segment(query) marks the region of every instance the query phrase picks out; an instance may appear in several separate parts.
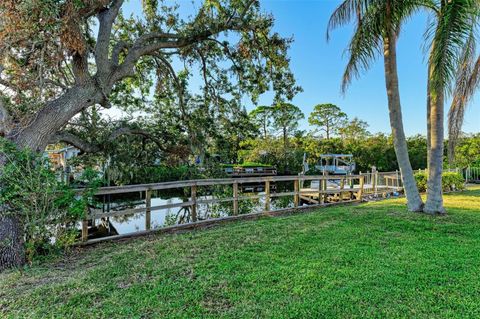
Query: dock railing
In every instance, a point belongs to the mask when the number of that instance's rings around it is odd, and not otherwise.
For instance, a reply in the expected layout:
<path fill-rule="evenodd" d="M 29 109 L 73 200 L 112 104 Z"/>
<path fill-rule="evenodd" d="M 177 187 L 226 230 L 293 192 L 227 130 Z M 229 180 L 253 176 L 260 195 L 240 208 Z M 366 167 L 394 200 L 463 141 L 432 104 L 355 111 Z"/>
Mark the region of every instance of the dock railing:
<path fill-rule="evenodd" d="M 240 201 L 263 198 L 263 207 L 260 212 L 243 215 L 267 214 L 272 212 L 286 210 L 273 208 L 270 199 L 280 197 L 293 196 L 293 206 L 287 210 L 304 209 L 302 208 L 327 206 L 338 203 L 361 202 L 364 189 L 365 179 L 364 175 L 341 176 L 272 176 L 237 178 L 207 179 L 179 181 L 149 184 L 103 187 L 98 189 L 94 196 L 101 196 L 134 193 L 143 193 L 144 207 L 124 209 L 115 211 L 104 211 L 94 208 L 89 208 L 85 213 L 82 223 L 81 240 L 85 242 L 89 241 L 88 237 L 89 223 L 93 226 L 93 221 L 114 216 L 122 216 L 132 214 L 145 214 L 145 229 L 142 233 L 152 232 L 151 217 L 157 211 L 164 209 L 189 207 L 191 223 L 200 223 L 206 220 L 199 216 L 198 206 L 203 204 L 226 203 L 231 202 L 231 215 L 216 219 L 238 219 Z M 152 201 L 155 191 L 168 190 L 175 189 L 189 189 L 188 201 L 152 206 Z M 231 197 L 200 196 L 202 188 L 206 188 L 221 185 L 231 188 Z M 264 183 L 264 192 L 251 195 L 242 194 L 240 185 L 249 183 Z M 271 183 L 279 183 L 282 182 L 293 183 L 293 188 L 283 192 L 271 192 Z M 318 180 L 319 188 L 301 188 L 301 185 L 311 183 Z M 111 239 L 117 235 L 94 240 L 97 241 Z M 335 182 L 333 187 L 328 185 Z"/>
<path fill-rule="evenodd" d="M 462 170 L 462 173 L 467 183 L 480 183 L 480 167 L 467 167 L 467 168 Z"/>
<path fill-rule="evenodd" d="M 364 190 L 364 194 L 369 195 L 380 195 L 389 193 L 394 192 L 398 192 L 403 190 L 403 186 L 402 177 L 400 171 L 383 172 L 375 171 L 370 172 L 360 172 L 359 175 L 364 176 L 365 180 Z"/>

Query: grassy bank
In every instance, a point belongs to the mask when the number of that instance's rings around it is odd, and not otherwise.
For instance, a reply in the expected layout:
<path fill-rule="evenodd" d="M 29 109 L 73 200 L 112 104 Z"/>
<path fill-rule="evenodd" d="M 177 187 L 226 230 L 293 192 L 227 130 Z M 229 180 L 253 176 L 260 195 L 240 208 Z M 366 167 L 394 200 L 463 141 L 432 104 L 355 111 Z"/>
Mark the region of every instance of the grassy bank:
<path fill-rule="evenodd" d="M 125 242 L 108 243 L 77 251 L 60 260 L 31 267 L 22 272 L 16 271 L 0 274 L 0 317 L 25 318 L 57 317 L 62 318 L 204 318 L 224 318 L 387 317 L 480 317 L 480 187 L 467 192 L 445 195 L 449 216 L 436 218 L 406 212 L 402 200 L 392 200 L 353 206 L 325 208 L 312 213 L 235 223 L 203 231 L 138 239 Z"/>

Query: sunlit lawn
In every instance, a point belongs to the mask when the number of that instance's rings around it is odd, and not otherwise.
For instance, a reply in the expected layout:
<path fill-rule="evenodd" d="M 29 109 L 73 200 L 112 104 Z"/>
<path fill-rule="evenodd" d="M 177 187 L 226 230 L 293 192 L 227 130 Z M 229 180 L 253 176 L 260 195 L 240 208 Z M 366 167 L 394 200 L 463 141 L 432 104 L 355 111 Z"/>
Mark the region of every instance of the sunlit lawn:
<path fill-rule="evenodd" d="M 23 318 L 205 318 L 259 318 L 406 317 L 437 317 L 480 318 L 480 186 L 466 192 L 446 195 L 445 199 L 449 214 L 445 217 L 434 217 L 406 212 L 402 200 L 392 200 L 353 206 L 326 208 L 310 213 L 234 223 L 215 228 L 176 235 L 168 235 L 104 244 L 75 252 L 59 260 L 30 267 L 22 272 L 15 271 L 0 275 L 0 317 Z"/>

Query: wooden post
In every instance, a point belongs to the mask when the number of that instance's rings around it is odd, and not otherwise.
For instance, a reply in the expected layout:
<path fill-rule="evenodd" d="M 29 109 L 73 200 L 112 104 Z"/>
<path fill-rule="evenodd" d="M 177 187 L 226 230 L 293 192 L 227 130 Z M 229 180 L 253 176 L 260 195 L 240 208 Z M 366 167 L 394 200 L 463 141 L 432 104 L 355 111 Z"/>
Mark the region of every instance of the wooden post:
<path fill-rule="evenodd" d="M 297 177 L 298 178 L 294 180 L 294 207 L 298 207 L 299 205 L 300 200 L 299 187 L 299 178 Z"/>
<path fill-rule="evenodd" d="M 318 200 L 319 204 L 323 204 L 324 202 L 324 196 L 323 192 L 324 188 L 324 179 L 322 179 L 319 181 L 319 185 Z"/>
<path fill-rule="evenodd" d="M 85 208 L 85 213 L 84 217 L 82 221 L 82 230 L 81 239 L 84 243 L 85 242 L 88 240 L 88 207 Z"/>
<path fill-rule="evenodd" d="M 233 205 L 233 213 L 234 215 L 238 215 L 239 210 L 238 193 L 238 183 L 236 180 L 233 184 L 233 198 L 234 196 Z"/>
<path fill-rule="evenodd" d="M 149 188 L 145 193 L 146 215 L 145 213 L 145 228 L 146 230 L 150 230 L 151 228 L 151 191 Z"/>
<path fill-rule="evenodd" d="M 324 199 L 323 200 L 324 203 L 328 202 L 328 194 L 326 193 L 328 186 L 328 182 L 327 184 L 328 180 L 326 179 L 324 179 L 323 182 L 324 186 L 323 184 L 323 189 L 325 192 L 323 195 Z"/>
<path fill-rule="evenodd" d="M 265 211 L 270 211 L 270 181 L 266 180 L 268 181 L 265 181 Z"/>
<path fill-rule="evenodd" d="M 357 192 L 358 199 L 361 203 L 362 200 L 364 184 L 365 177 L 363 176 L 361 176 L 360 179 L 360 184 L 358 194 Z"/>
<path fill-rule="evenodd" d="M 197 205 L 196 201 L 197 195 L 197 185 L 192 185 L 191 188 L 191 201 L 193 202 L 191 208 L 191 213 L 192 221 L 195 222 L 197 221 Z"/>

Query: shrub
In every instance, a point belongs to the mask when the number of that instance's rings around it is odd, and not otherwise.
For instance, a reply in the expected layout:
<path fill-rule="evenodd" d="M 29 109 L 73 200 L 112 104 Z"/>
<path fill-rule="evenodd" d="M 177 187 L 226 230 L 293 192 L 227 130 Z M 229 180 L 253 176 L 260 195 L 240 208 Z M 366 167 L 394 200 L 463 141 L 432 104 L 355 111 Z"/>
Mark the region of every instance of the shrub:
<path fill-rule="evenodd" d="M 420 172 L 419 173 L 415 173 L 415 175 L 414 175 L 417 185 L 418 189 L 420 192 L 424 192 L 426 191 L 428 175 L 426 173 Z"/>
<path fill-rule="evenodd" d="M 0 201 L 2 205 L 0 216 L 18 218 L 23 228 L 27 261 L 31 261 L 35 258 L 61 249 L 65 249 L 72 245 L 78 235 L 78 231 L 76 227 L 77 221 L 83 216 L 88 200 L 88 196 L 76 197 L 74 190 L 64 183 L 58 180 L 47 159 L 27 149 L 19 150 L 7 140 L 0 138 L 0 155 L 6 160 L 0 177 Z"/>
<path fill-rule="evenodd" d="M 464 184 L 464 180 L 463 176 L 459 173 L 453 172 L 444 172 L 442 175 L 442 188 L 444 191 L 461 190 L 465 188 Z M 417 186 L 420 192 L 425 192 L 427 188 L 428 173 L 419 172 L 414 175 L 417 183 Z"/>
<path fill-rule="evenodd" d="M 464 182 L 465 184 L 465 181 L 463 177 L 460 173 L 452 172 L 444 172 L 442 176 L 442 186 L 444 191 L 457 190 L 463 190 L 465 187 Z"/>
<path fill-rule="evenodd" d="M 174 167 L 162 165 L 150 166 L 121 166 L 117 163 L 116 165 L 109 167 L 107 175 L 110 182 L 114 185 L 142 184 L 145 183 L 155 183 L 200 178 L 201 174 L 196 166 L 189 166 L 183 165 Z"/>

